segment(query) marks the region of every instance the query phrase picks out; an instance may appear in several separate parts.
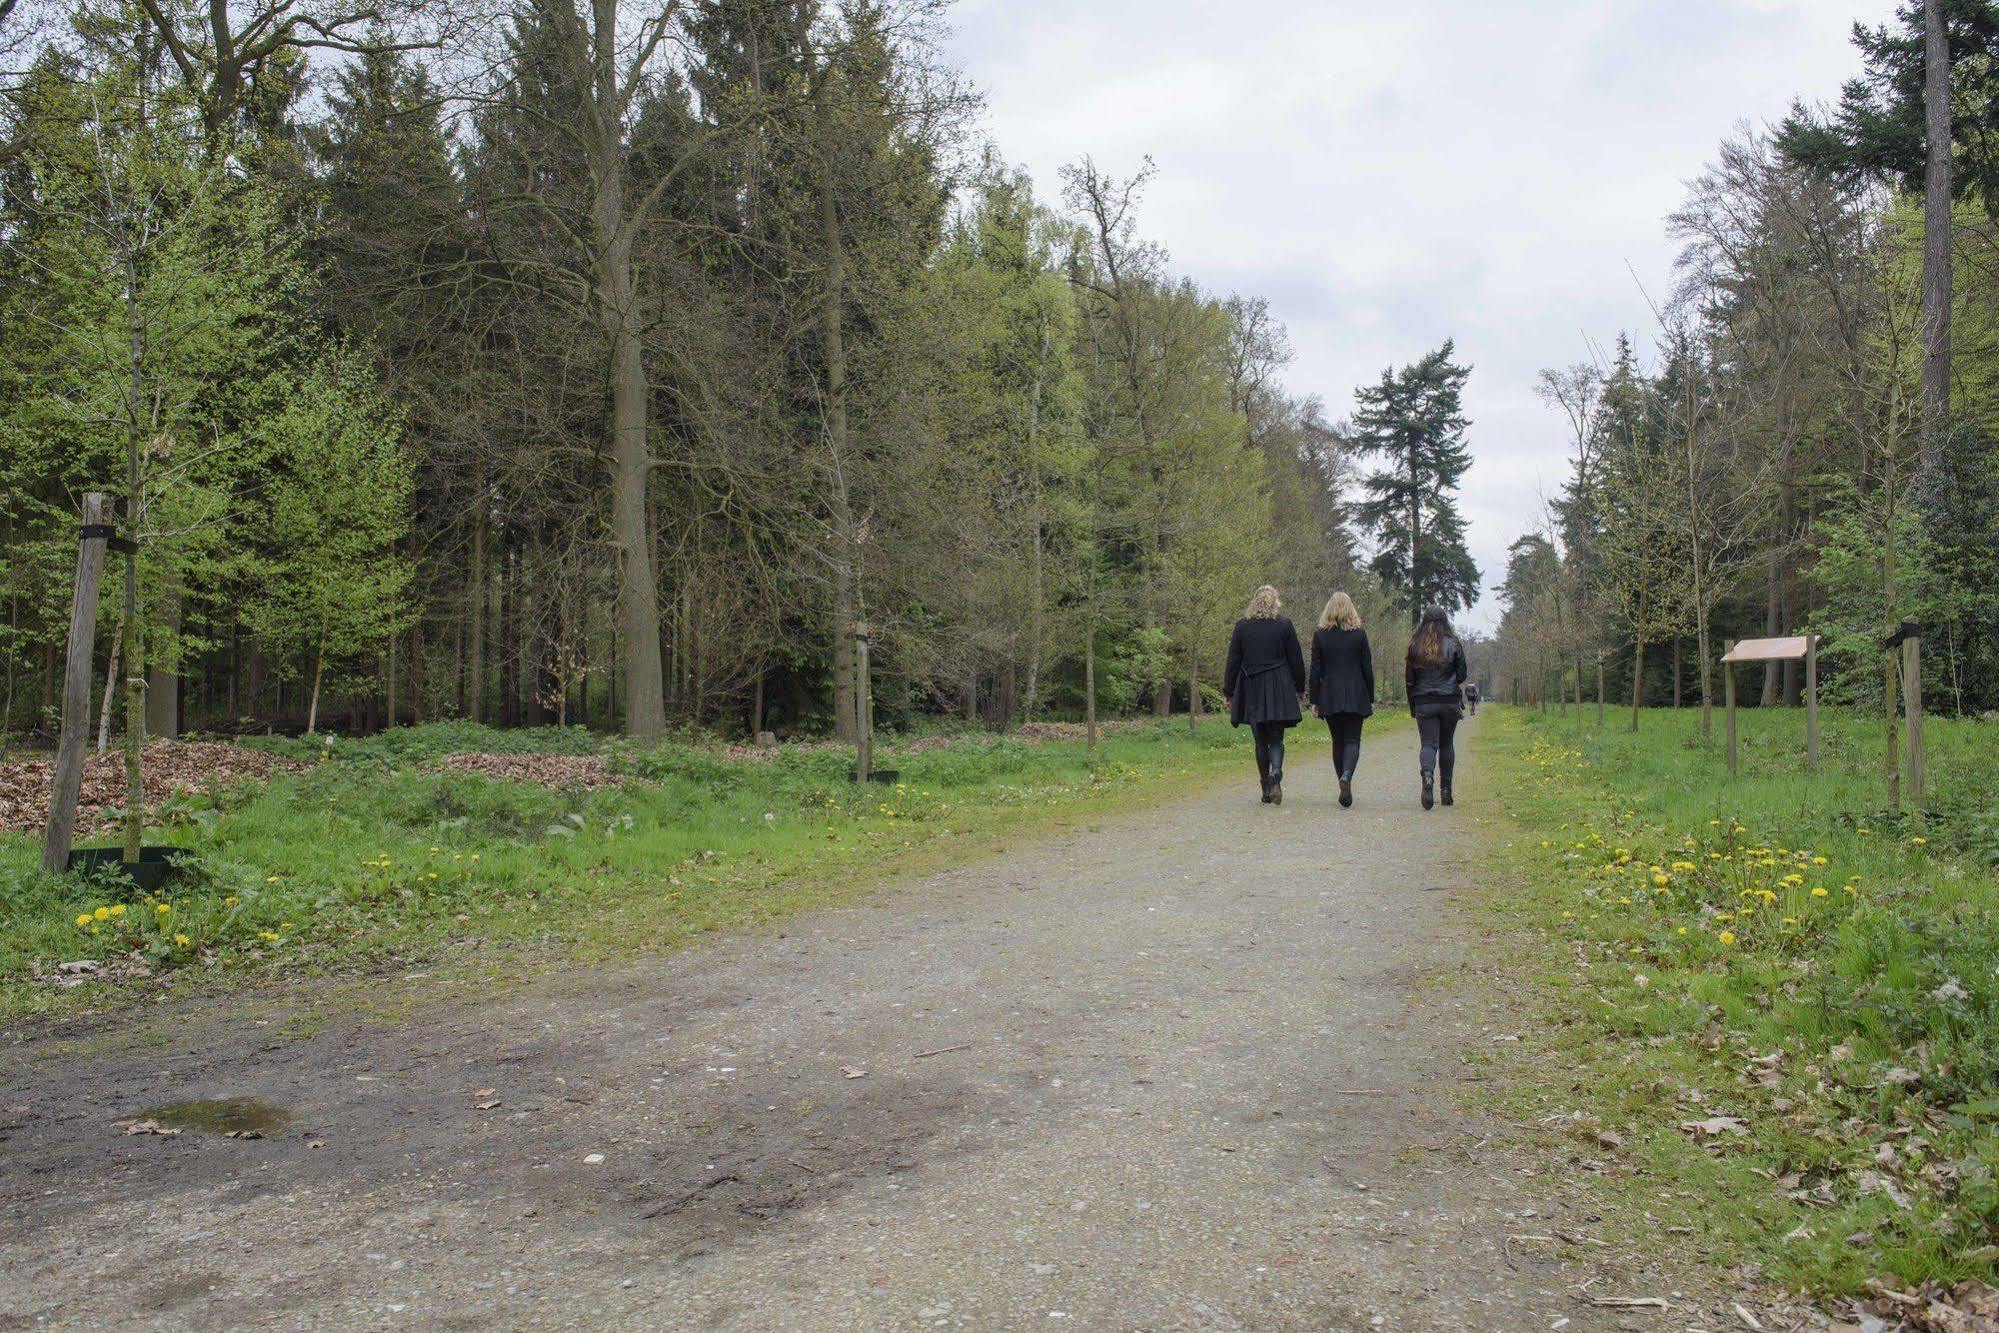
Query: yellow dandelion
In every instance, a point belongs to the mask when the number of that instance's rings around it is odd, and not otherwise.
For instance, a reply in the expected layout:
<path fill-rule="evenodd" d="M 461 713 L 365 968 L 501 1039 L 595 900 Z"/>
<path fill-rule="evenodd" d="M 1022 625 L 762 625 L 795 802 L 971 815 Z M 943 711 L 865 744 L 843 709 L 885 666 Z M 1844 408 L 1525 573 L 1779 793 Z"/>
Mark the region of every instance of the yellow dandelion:
<path fill-rule="evenodd" d="M 76 919 L 76 925 L 79 927 L 87 927 L 93 924 L 95 919 L 91 913 L 85 913 L 79 915 Z"/>
<path fill-rule="evenodd" d="M 1725 930 L 1718 933 L 1717 940 L 1724 945 L 1734 945 L 1736 942 L 1736 936 L 1730 931 Z"/>
<path fill-rule="evenodd" d="M 92 918 L 96 921 L 100 922 L 108 920 L 112 915 L 111 911 L 108 907 L 100 906 L 91 913 Z"/>
<path fill-rule="evenodd" d="M 1822 898 L 1828 896 L 1828 891 L 1822 886 L 1816 886 L 1811 891 L 1811 896 L 1817 898 Z"/>

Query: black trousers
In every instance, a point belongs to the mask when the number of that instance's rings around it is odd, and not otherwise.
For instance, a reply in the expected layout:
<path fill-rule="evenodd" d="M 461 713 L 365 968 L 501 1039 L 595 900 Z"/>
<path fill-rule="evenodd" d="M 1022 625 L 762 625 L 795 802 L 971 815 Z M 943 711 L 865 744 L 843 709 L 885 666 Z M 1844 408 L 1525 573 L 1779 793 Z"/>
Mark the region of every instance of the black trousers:
<path fill-rule="evenodd" d="M 1282 778 L 1286 726 L 1279 722 L 1260 722 L 1251 724 L 1255 748 L 1255 757 L 1260 778 L 1266 791 Z"/>
<path fill-rule="evenodd" d="M 1360 752 L 1363 717 L 1360 713 L 1333 713 L 1325 716 L 1331 736 L 1337 775 L 1344 780 L 1351 780 L 1355 773 Z"/>
<path fill-rule="evenodd" d="M 1455 714 L 1417 718 L 1421 745 L 1419 761 L 1422 774 L 1436 773 L 1446 785 L 1453 781 L 1455 761 L 1454 736 L 1459 719 Z"/>

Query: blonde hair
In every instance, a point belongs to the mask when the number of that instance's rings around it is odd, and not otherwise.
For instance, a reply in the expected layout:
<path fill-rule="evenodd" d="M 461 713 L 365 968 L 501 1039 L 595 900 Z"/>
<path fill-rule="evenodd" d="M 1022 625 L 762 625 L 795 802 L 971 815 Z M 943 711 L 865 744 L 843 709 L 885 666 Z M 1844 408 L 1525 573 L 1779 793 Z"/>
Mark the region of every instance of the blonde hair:
<path fill-rule="evenodd" d="M 1246 619 L 1273 619 L 1278 617 L 1282 605 L 1277 589 L 1270 585 L 1263 585 L 1257 589 L 1244 613 Z"/>
<path fill-rule="evenodd" d="M 1335 591 L 1326 604 L 1319 621 L 1320 628 L 1339 628 L 1347 630 L 1359 629 L 1362 622 L 1356 607 L 1349 594 L 1344 591 Z"/>

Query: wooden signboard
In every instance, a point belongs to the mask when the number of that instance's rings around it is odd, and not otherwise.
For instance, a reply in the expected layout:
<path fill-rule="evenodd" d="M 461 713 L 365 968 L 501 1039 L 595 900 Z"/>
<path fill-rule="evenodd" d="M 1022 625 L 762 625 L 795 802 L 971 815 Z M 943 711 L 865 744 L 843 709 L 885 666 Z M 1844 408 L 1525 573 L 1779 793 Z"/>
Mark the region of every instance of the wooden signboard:
<path fill-rule="evenodd" d="M 1816 634 L 1730 642 L 1721 660 L 1723 665 L 1729 771 L 1734 776 L 1738 766 L 1737 742 L 1735 668 L 1737 664 L 1797 661 L 1805 662 L 1805 694 L 1808 762 L 1815 766 L 1818 758 L 1817 656 L 1819 640 Z"/>

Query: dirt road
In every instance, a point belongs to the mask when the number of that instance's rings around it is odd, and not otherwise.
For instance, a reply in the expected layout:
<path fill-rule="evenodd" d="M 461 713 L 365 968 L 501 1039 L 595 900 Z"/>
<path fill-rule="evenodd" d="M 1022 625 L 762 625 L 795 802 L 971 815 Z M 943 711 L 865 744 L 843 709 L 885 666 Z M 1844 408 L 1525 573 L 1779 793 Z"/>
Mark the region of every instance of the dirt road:
<path fill-rule="evenodd" d="M 388 1027 L 290 1001 L 240 1001 L 118 1021 L 112 1039 L 55 1060 L 46 1032 L 0 1053 L 0 1325 L 853 1328 L 1500 1328 L 1685 1327 L 1698 1320 L 1592 1307 L 1579 1294 L 1668 1294 L 1665 1284 L 1581 1239 L 1592 1221 L 1560 1196 L 1561 1163 L 1513 1141 L 1513 1129 L 1460 1109 L 1502 1017 L 1462 971 L 1466 927 L 1452 900 L 1478 888 L 1482 840 L 1475 738 L 1458 808 L 1423 813 L 1414 802 L 1412 732 L 1369 738 L 1357 808 L 1334 808 L 1323 733 L 1297 732 L 1286 805 L 1260 807 L 1251 778 L 1040 841 L 1001 858 L 858 896 L 851 905 L 641 964 L 535 980 L 497 1001 L 434 995 Z M 260 1137 L 126 1135 L 111 1126 L 163 1101 L 261 1096 L 290 1117 Z"/>

